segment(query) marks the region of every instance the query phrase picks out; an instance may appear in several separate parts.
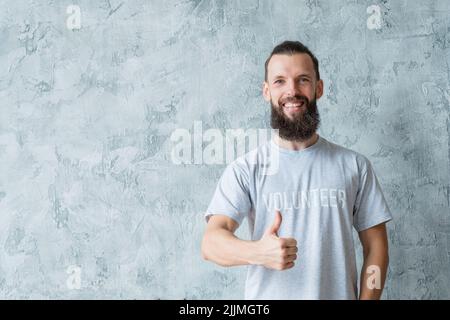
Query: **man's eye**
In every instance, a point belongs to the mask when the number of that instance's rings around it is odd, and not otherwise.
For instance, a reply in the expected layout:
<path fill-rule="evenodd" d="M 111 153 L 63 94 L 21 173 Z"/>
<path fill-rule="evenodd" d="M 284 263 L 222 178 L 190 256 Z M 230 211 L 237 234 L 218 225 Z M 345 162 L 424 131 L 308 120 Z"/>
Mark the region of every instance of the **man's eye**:
<path fill-rule="evenodd" d="M 301 77 L 300 82 L 309 82 L 309 79 L 307 78 L 302 78 Z"/>
<path fill-rule="evenodd" d="M 281 80 L 277 80 L 273 83 L 281 83 L 283 81 Z"/>

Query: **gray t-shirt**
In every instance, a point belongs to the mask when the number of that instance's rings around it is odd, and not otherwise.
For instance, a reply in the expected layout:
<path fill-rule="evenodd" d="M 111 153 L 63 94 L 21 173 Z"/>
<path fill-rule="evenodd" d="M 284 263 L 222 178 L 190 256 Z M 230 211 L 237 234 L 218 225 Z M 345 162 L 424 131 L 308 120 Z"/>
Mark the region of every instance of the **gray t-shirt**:
<path fill-rule="evenodd" d="M 353 226 L 358 232 L 393 219 L 370 161 L 364 155 L 330 142 L 319 135 L 317 142 L 308 148 L 298 151 L 281 148 L 272 139 L 229 164 L 220 179 L 205 216 L 207 222 L 212 214 L 226 215 L 240 224 L 247 217 L 250 230 L 251 240 L 259 240 L 268 227 L 273 224 L 276 208 L 282 212 L 282 222 L 277 236 L 296 238 L 298 248 L 298 257 L 293 268 L 280 271 L 257 265 L 249 265 L 245 287 L 245 299 L 357 299 L 357 273 L 355 253 L 352 232 Z"/>

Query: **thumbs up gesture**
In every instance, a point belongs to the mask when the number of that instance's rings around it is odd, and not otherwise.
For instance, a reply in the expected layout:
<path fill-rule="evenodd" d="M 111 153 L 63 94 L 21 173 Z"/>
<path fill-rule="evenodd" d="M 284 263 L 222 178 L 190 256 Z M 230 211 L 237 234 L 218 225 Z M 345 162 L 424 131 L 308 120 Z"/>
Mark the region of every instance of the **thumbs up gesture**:
<path fill-rule="evenodd" d="M 297 254 L 298 250 L 297 245 L 297 241 L 293 238 L 281 238 L 277 236 L 282 222 L 282 217 L 281 212 L 277 210 L 275 213 L 275 218 L 272 224 L 264 233 L 261 239 L 257 241 L 257 258 L 258 264 L 265 266 L 265 267 L 277 270 L 285 270 L 294 267 L 294 262 L 297 258 Z"/>

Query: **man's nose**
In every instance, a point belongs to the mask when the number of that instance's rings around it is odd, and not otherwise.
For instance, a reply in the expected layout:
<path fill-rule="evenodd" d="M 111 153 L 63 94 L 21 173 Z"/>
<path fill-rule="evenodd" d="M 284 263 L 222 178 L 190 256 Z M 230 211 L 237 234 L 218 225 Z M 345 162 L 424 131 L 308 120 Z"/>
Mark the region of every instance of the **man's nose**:
<path fill-rule="evenodd" d="M 297 85 L 296 81 L 292 80 L 290 80 L 289 82 L 288 80 L 287 94 L 291 96 L 295 96 L 299 94 L 300 92 L 300 91 Z"/>

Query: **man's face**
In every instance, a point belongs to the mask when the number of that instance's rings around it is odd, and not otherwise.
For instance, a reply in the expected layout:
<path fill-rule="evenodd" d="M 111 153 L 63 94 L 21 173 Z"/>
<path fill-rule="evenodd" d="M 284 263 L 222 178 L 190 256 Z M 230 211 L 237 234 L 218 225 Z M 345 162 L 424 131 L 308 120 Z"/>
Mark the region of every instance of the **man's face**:
<path fill-rule="evenodd" d="M 290 55 L 280 54 L 278 55 L 273 55 L 269 62 L 267 70 L 267 81 L 264 82 L 263 93 L 265 100 L 271 103 L 272 109 L 271 122 L 272 128 L 279 129 L 279 136 L 288 140 L 305 140 L 311 137 L 316 131 L 320 123 L 320 119 L 316 104 L 316 100 L 322 96 L 323 92 L 323 84 L 322 80 L 317 80 L 312 59 L 308 54 L 296 54 Z"/>

